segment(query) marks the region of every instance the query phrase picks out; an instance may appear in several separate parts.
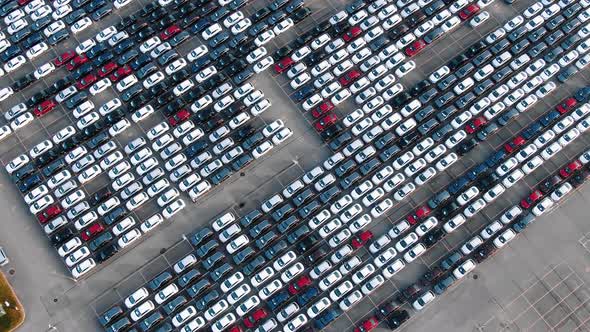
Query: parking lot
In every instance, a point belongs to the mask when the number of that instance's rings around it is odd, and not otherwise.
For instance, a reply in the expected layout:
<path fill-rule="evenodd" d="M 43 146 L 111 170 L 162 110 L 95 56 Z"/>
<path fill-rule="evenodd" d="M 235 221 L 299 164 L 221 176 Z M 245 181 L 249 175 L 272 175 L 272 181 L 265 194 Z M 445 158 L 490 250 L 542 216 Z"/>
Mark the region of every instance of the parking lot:
<path fill-rule="evenodd" d="M 312 128 L 310 120 L 288 97 L 291 93 L 284 76 L 278 77 L 269 71 L 255 78 L 254 83 L 272 101 L 273 107 L 261 117 L 267 124 L 280 117 L 294 132 L 293 138 L 254 166 L 233 177 L 196 204 L 188 203 L 186 208 L 173 218 L 173 222 L 158 229 L 129 253 L 120 255 L 87 279 L 73 283 L 55 254 L 45 242 L 44 236 L 27 211 L 19 194 L 6 176 L 2 178 L 4 204 L 10 209 L 12 222 L 2 226 L 7 230 L 0 238 L 12 261 L 7 270 L 29 313 L 24 330 L 43 331 L 49 322 L 48 330 L 73 331 L 99 329 L 96 316 L 194 249 L 184 236 L 209 223 L 221 213 L 230 210 L 237 215 L 242 215 L 260 206 L 263 201 L 329 156 L 330 152 Z M 413 315 L 405 330 L 424 330 L 444 326 L 451 330 L 479 330 L 483 331 L 512 330 L 585 330 L 590 313 L 585 305 L 588 298 L 587 283 L 586 234 L 583 205 L 587 200 L 587 188 L 583 187 L 561 207 L 549 215 L 543 217 L 525 234 L 478 268 L 470 278 L 439 298 L 425 311 Z M 542 179 L 585 150 L 588 145 L 587 135 L 580 138 L 486 209 L 472 221 L 446 238 L 414 263 L 329 326 L 327 330 L 350 330 L 368 316 L 369 312 L 422 275 L 424 271 L 479 230 L 508 206 L 516 203 Z M 443 173 L 415 192 L 385 218 L 371 224 L 369 228 L 375 234 L 381 234 L 470 167 L 482 161 L 485 156 L 547 110 L 589 82 L 586 69 L 580 73 L 507 126 L 501 129 Z M 414 59 L 420 66 L 403 80 L 405 86 L 411 86 L 477 40 L 531 4 L 523 0 L 510 7 L 498 0 L 486 9 L 493 15 L 490 20 L 476 30 L 464 25 L 443 38 Z M 73 121 L 63 109 L 36 121 L 0 143 L 0 158 L 4 164 Z M 120 146 L 165 118 L 158 113 L 117 137 Z M 314 11 L 313 18 L 296 27 L 294 31 L 304 31 L 315 22 L 327 18 L 336 11 L 314 1 L 307 5 Z M 347 103 L 338 108 L 339 115 L 347 114 L 355 108 Z M 90 193 L 107 184 L 94 181 L 86 190 Z M 138 213 L 140 219 L 153 214 L 155 210 L 148 208 Z M 340 8 L 345 4 L 329 1 L 331 7 Z M 44 276 L 43 283 L 35 282 L 37 274 Z M 193 48 L 193 43 L 182 46 L 185 52 Z M 282 37 L 273 47 L 282 46 Z M 114 15 L 104 21 L 117 20 Z M 97 31 L 86 31 L 90 37 Z M 369 256 L 365 250 L 360 256 Z M 130 5 L 125 11 L 133 11 Z"/>

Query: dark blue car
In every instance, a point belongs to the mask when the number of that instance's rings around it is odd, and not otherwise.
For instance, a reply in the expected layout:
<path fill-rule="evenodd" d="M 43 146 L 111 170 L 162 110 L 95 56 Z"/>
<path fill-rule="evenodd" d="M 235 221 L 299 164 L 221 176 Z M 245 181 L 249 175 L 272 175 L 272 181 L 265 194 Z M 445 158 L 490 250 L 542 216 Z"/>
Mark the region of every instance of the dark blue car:
<path fill-rule="evenodd" d="M 490 168 L 495 166 L 501 162 L 504 158 L 506 155 L 506 151 L 503 149 L 500 150 L 493 154 L 485 160 L 485 164 Z"/>
<path fill-rule="evenodd" d="M 308 303 L 319 294 L 318 288 L 312 287 L 306 291 L 298 296 L 297 299 L 297 303 L 302 307 L 306 305 Z"/>
<path fill-rule="evenodd" d="M 453 195 L 459 192 L 462 188 L 466 186 L 469 181 L 466 177 L 461 177 L 449 185 L 448 190 L 451 195 Z"/>
<path fill-rule="evenodd" d="M 549 125 L 560 117 L 560 113 L 558 111 L 554 110 L 546 114 L 540 118 L 539 122 L 545 127 L 549 126 Z"/>
<path fill-rule="evenodd" d="M 289 297 L 289 295 L 287 291 L 283 291 L 274 296 L 267 302 L 268 306 L 271 311 L 274 311 L 279 308 L 279 306 L 286 302 Z"/>
<path fill-rule="evenodd" d="M 308 84 L 293 94 L 293 98 L 296 102 L 300 102 L 302 101 L 309 96 L 315 91 L 315 87 L 311 84 Z"/>

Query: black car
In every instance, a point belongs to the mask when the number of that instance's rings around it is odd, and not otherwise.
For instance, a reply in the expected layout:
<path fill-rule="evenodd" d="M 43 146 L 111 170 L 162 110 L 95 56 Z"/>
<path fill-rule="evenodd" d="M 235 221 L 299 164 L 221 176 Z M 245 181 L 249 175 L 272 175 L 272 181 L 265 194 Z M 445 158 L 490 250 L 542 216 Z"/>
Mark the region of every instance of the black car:
<path fill-rule="evenodd" d="M 343 126 L 339 123 L 336 123 L 323 131 L 320 136 L 325 142 L 329 141 L 334 137 L 339 134 L 344 130 Z"/>
<path fill-rule="evenodd" d="M 451 71 L 453 71 L 457 69 L 464 64 L 469 60 L 469 57 L 468 56 L 464 54 L 460 54 L 452 59 L 447 63 L 447 65 Z"/>
<path fill-rule="evenodd" d="M 66 162 L 63 158 L 55 161 L 44 168 L 43 168 L 42 172 L 44 176 L 48 178 L 62 169 L 66 166 Z"/>
<path fill-rule="evenodd" d="M 319 247 L 306 257 L 309 263 L 312 264 L 316 263 L 330 253 L 330 248 L 328 244 L 325 243 Z"/>
<path fill-rule="evenodd" d="M 291 17 L 295 23 L 301 22 L 302 21 L 306 18 L 311 15 L 312 11 L 310 8 L 304 7 L 306 8 L 301 8 L 294 12 L 291 16 Z"/>
<path fill-rule="evenodd" d="M 272 13 L 273 12 L 269 9 L 265 7 L 264 7 L 255 12 L 250 18 L 253 23 L 255 23 L 261 20 L 262 20 Z"/>
<path fill-rule="evenodd" d="M 36 79 L 33 74 L 28 74 L 23 77 L 19 78 L 12 86 L 13 90 L 16 92 L 24 89 L 33 83 Z"/>
<path fill-rule="evenodd" d="M 110 244 L 104 248 L 99 252 L 95 254 L 96 262 L 99 263 L 99 264 L 107 260 L 116 254 L 119 250 L 116 244 Z"/>
<path fill-rule="evenodd" d="M 75 234 L 71 227 L 66 227 L 56 232 L 50 236 L 50 240 L 53 246 L 57 248 L 65 242 L 72 238 Z M 76 231 L 76 235 L 78 234 Z"/>
<path fill-rule="evenodd" d="M 392 330 L 399 328 L 402 325 L 410 318 L 410 315 L 407 310 L 399 310 L 401 311 L 396 311 L 389 316 L 386 322 L 387 322 L 387 326 Z"/>

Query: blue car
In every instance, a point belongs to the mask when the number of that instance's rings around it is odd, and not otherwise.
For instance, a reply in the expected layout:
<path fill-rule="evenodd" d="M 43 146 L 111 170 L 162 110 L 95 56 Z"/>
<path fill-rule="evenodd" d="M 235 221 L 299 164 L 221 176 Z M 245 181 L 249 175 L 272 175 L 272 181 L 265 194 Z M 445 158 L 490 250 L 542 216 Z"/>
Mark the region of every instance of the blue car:
<path fill-rule="evenodd" d="M 289 297 L 289 295 L 287 291 L 283 291 L 272 297 L 267 303 L 268 306 L 271 311 L 274 311 L 279 308 L 282 304 L 286 302 Z"/>
<path fill-rule="evenodd" d="M 487 158 L 485 162 L 486 164 L 489 168 L 493 167 L 497 165 L 502 161 L 503 161 L 506 155 L 506 151 L 503 149 L 501 149 Z"/>
<path fill-rule="evenodd" d="M 303 87 L 293 94 L 293 98 L 296 102 L 300 102 L 302 101 L 309 96 L 316 90 L 315 87 L 311 84 L 309 84 Z"/>
<path fill-rule="evenodd" d="M 484 172 L 488 169 L 488 167 L 485 162 L 484 163 L 480 163 L 480 164 L 476 166 L 471 168 L 467 173 L 466 175 L 468 179 L 472 181 L 476 179 L 478 175 L 482 174 Z"/>
<path fill-rule="evenodd" d="M 459 192 L 462 188 L 466 186 L 469 181 L 466 177 L 461 177 L 449 185 L 448 190 L 451 195 L 453 195 Z"/>
<path fill-rule="evenodd" d="M 521 136 L 526 140 L 528 140 L 532 138 L 538 133 L 542 130 L 543 126 L 540 122 L 535 122 L 530 125 L 522 132 Z"/>
<path fill-rule="evenodd" d="M 320 330 L 324 328 L 340 316 L 343 312 L 341 309 L 337 308 L 332 308 L 334 309 L 329 309 L 328 311 L 317 318 L 315 319 L 313 324 L 315 328 L 316 328 Z"/>
<path fill-rule="evenodd" d="M 578 102 L 588 102 L 590 99 L 590 86 L 586 87 L 584 87 L 580 89 L 576 92 L 575 97 Z"/>
<path fill-rule="evenodd" d="M 297 299 L 297 303 L 302 307 L 306 305 L 308 303 L 319 294 L 318 288 L 312 287 L 306 291 L 298 296 Z"/>
<path fill-rule="evenodd" d="M 560 113 L 558 111 L 554 110 L 550 112 L 541 117 L 539 121 L 543 127 L 545 127 L 549 126 L 549 125 L 560 117 Z"/>

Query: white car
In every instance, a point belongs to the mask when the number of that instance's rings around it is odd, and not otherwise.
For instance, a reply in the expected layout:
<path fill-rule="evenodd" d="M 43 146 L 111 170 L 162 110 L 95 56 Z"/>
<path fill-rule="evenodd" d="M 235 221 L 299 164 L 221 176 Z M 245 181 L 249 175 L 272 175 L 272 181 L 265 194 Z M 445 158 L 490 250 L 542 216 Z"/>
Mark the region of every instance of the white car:
<path fill-rule="evenodd" d="M 21 55 L 14 57 L 4 64 L 4 70 L 8 73 L 14 71 L 22 66 L 26 61 L 25 57 Z"/>
<path fill-rule="evenodd" d="M 231 32 L 235 35 L 236 35 L 244 31 L 252 25 L 250 18 L 245 18 L 239 21 L 231 27 Z"/>
<path fill-rule="evenodd" d="M 40 79 L 48 75 L 55 70 L 55 67 L 51 61 L 40 66 L 34 73 L 35 78 Z"/>
<path fill-rule="evenodd" d="M 499 249 L 506 245 L 509 242 L 515 238 L 516 234 L 511 228 L 509 228 L 506 230 L 501 234 L 493 240 L 493 244 Z"/>
<path fill-rule="evenodd" d="M 258 47 L 262 46 L 266 44 L 276 36 L 274 32 L 271 30 L 266 30 L 257 36 L 257 37 L 254 41 L 255 45 Z"/>
<path fill-rule="evenodd" d="M 203 31 L 201 35 L 204 40 L 206 41 L 213 37 L 222 31 L 222 27 L 219 23 L 215 23 L 208 27 Z"/>
<path fill-rule="evenodd" d="M 71 271 L 72 276 L 76 279 L 84 275 L 94 268 L 96 264 L 95 260 L 92 258 L 88 258 L 80 263 L 74 268 Z"/>
<path fill-rule="evenodd" d="M 87 17 L 84 17 L 76 22 L 72 25 L 71 30 L 74 34 L 80 33 L 81 32 L 87 28 L 93 23 L 91 19 Z"/>

